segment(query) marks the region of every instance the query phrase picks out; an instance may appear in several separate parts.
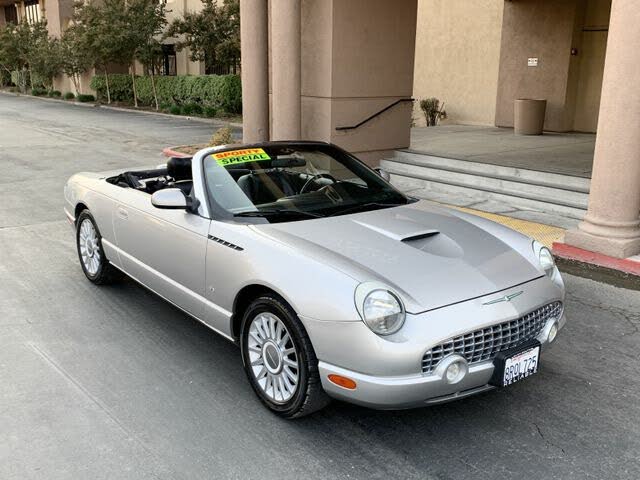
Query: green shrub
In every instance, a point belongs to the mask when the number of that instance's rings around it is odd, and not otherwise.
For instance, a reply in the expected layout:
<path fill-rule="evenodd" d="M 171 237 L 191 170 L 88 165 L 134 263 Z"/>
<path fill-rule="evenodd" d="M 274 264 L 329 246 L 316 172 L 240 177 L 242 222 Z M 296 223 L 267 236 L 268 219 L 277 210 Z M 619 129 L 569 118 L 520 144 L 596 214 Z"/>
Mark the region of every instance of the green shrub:
<path fill-rule="evenodd" d="M 195 115 L 202 115 L 203 113 L 203 108 L 200 104 L 194 103 L 193 106 L 193 111 Z"/>
<path fill-rule="evenodd" d="M 127 74 L 109 74 L 109 92 L 112 101 L 123 102 L 133 102 L 133 92 L 131 76 Z M 99 101 L 107 101 L 107 94 L 105 76 L 103 75 L 97 75 L 91 78 L 90 87 L 97 92 L 97 97 Z"/>
<path fill-rule="evenodd" d="M 11 76 L 11 72 L 7 70 L 3 69 L 0 69 L 0 86 L 8 86 L 12 84 Z"/>
<path fill-rule="evenodd" d="M 184 105 L 182 105 L 181 110 L 181 114 L 184 115 L 191 115 L 194 113 L 193 110 L 193 105 L 192 103 L 188 103 Z"/>
<path fill-rule="evenodd" d="M 233 113 L 241 113 L 242 104 L 240 75 L 202 75 L 200 76 L 160 76 L 155 78 L 156 87 L 159 103 L 164 104 L 178 105 L 197 104 L 201 107 L 211 107 Z M 109 75 L 111 99 L 117 101 L 133 102 L 133 90 L 130 76 L 126 74 L 113 74 Z M 136 89 L 139 103 L 143 105 L 154 105 L 153 85 L 150 76 L 137 76 L 136 81 Z M 98 92 L 98 98 L 106 98 L 106 84 L 103 75 L 96 75 L 91 82 L 91 87 Z"/>
<path fill-rule="evenodd" d="M 169 107 L 169 113 L 176 115 L 180 115 L 181 113 L 181 107 L 175 104 L 174 104 Z"/>
<path fill-rule="evenodd" d="M 216 108 L 211 106 L 205 106 L 203 109 L 203 115 L 206 117 L 210 118 L 215 117 L 215 116 L 217 112 Z"/>
<path fill-rule="evenodd" d="M 56 90 L 52 90 L 48 92 L 48 96 L 54 98 L 60 98 L 61 96 L 62 95 L 60 91 Z"/>
<path fill-rule="evenodd" d="M 47 91 L 46 89 L 38 87 L 34 87 L 33 89 L 32 87 L 31 94 L 34 96 L 46 96 L 48 92 Z"/>
<path fill-rule="evenodd" d="M 96 100 L 94 96 L 95 95 L 87 94 L 78 94 L 77 99 L 78 101 L 84 103 L 93 102 Z"/>
<path fill-rule="evenodd" d="M 75 99 L 75 94 L 71 92 L 66 92 L 63 96 L 64 99 L 66 100 L 70 100 Z"/>

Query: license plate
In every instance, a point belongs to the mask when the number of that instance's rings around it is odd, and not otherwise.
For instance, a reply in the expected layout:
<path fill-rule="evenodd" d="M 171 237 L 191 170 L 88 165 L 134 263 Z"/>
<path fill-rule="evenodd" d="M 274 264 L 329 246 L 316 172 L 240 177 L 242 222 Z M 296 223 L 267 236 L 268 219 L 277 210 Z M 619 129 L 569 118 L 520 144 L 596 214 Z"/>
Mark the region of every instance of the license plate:
<path fill-rule="evenodd" d="M 516 351 L 511 351 L 503 352 L 497 356 L 494 362 L 495 368 L 491 383 L 498 386 L 507 386 L 524 379 L 538 372 L 539 363 L 540 345 L 537 341 L 536 344 L 521 347 Z"/>

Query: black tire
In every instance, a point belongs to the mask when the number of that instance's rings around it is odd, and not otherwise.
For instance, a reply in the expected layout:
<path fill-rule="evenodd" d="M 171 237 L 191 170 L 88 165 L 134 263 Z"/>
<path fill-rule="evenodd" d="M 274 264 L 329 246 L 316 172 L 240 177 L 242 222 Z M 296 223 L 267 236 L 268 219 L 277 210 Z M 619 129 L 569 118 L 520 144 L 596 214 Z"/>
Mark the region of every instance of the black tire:
<path fill-rule="evenodd" d="M 242 322 L 240 340 L 243 365 L 249 381 L 252 387 L 264 405 L 276 414 L 282 417 L 291 419 L 306 416 L 323 408 L 330 403 L 330 399 L 322 387 L 318 369 L 318 361 L 310 340 L 302 324 L 293 310 L 283 299 L 274 294 L 265 294 L 255 299 L 245 311 Z M 276 403 L 269 398 L 260 386 L 252 370 L 249 354 L 249 327 L 252 320 L 258 315 L 265 312 L 271 313 L 279 318 L 284 324 L 295 347 L 299 362 L 298 382 L 296 390 L 292 397 L 285 403 Z"/>
<path fill-rule="evenodd" d="M 84 209 L 80 214 L 76 220 L 76 243 L 78 256 L 81 267 L 87 279 L 97 285 L 102 285 L 111 283 L 121 278 L 121 273 L 109 261 L 104 252 L 101 235 L 97 225 L 89 210 Z M 96 248 L 99 254 L 100 259 L 98 265 L 97 270 L 93 273 L 88 270 L 83 260 L 80 243 L 80 233 L 82 225 L 85 221 L 89 221 L 92 225 L 97 235 L 97 240 Z"/>

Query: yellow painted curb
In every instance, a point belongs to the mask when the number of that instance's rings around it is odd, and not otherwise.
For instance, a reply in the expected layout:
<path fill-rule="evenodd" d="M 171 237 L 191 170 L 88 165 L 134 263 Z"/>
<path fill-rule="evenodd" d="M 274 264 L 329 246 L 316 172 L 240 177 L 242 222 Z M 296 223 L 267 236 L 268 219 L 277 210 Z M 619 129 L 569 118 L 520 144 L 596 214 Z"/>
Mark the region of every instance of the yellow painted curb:
<path fill-rule="evenodd" d="M 565 230 L 561 228 L 529 221 L 514 218 L 502 215 L 495 214 L 463 207 L 450 206 L 450 207 L 494 221 L 533 238 L 546 246 L 550 248 L 554 242 L 562 242 L 564 238 Z"/>

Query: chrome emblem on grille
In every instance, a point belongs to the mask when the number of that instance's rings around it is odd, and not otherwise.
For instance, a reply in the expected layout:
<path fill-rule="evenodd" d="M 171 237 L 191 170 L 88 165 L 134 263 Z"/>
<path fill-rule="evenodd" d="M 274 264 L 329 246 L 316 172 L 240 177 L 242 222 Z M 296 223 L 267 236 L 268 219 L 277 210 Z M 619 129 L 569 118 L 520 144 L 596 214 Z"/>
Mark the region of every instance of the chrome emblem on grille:
<path fill-rule="evenodd" d="M 519 291 L 512 294 L 506 295 L 497 299 L 484 303 L 482 304 L 485 305 L 490 305 L 503 302 L 508 302 L 522 294 L 523 294 L 523 291 Z"/>

